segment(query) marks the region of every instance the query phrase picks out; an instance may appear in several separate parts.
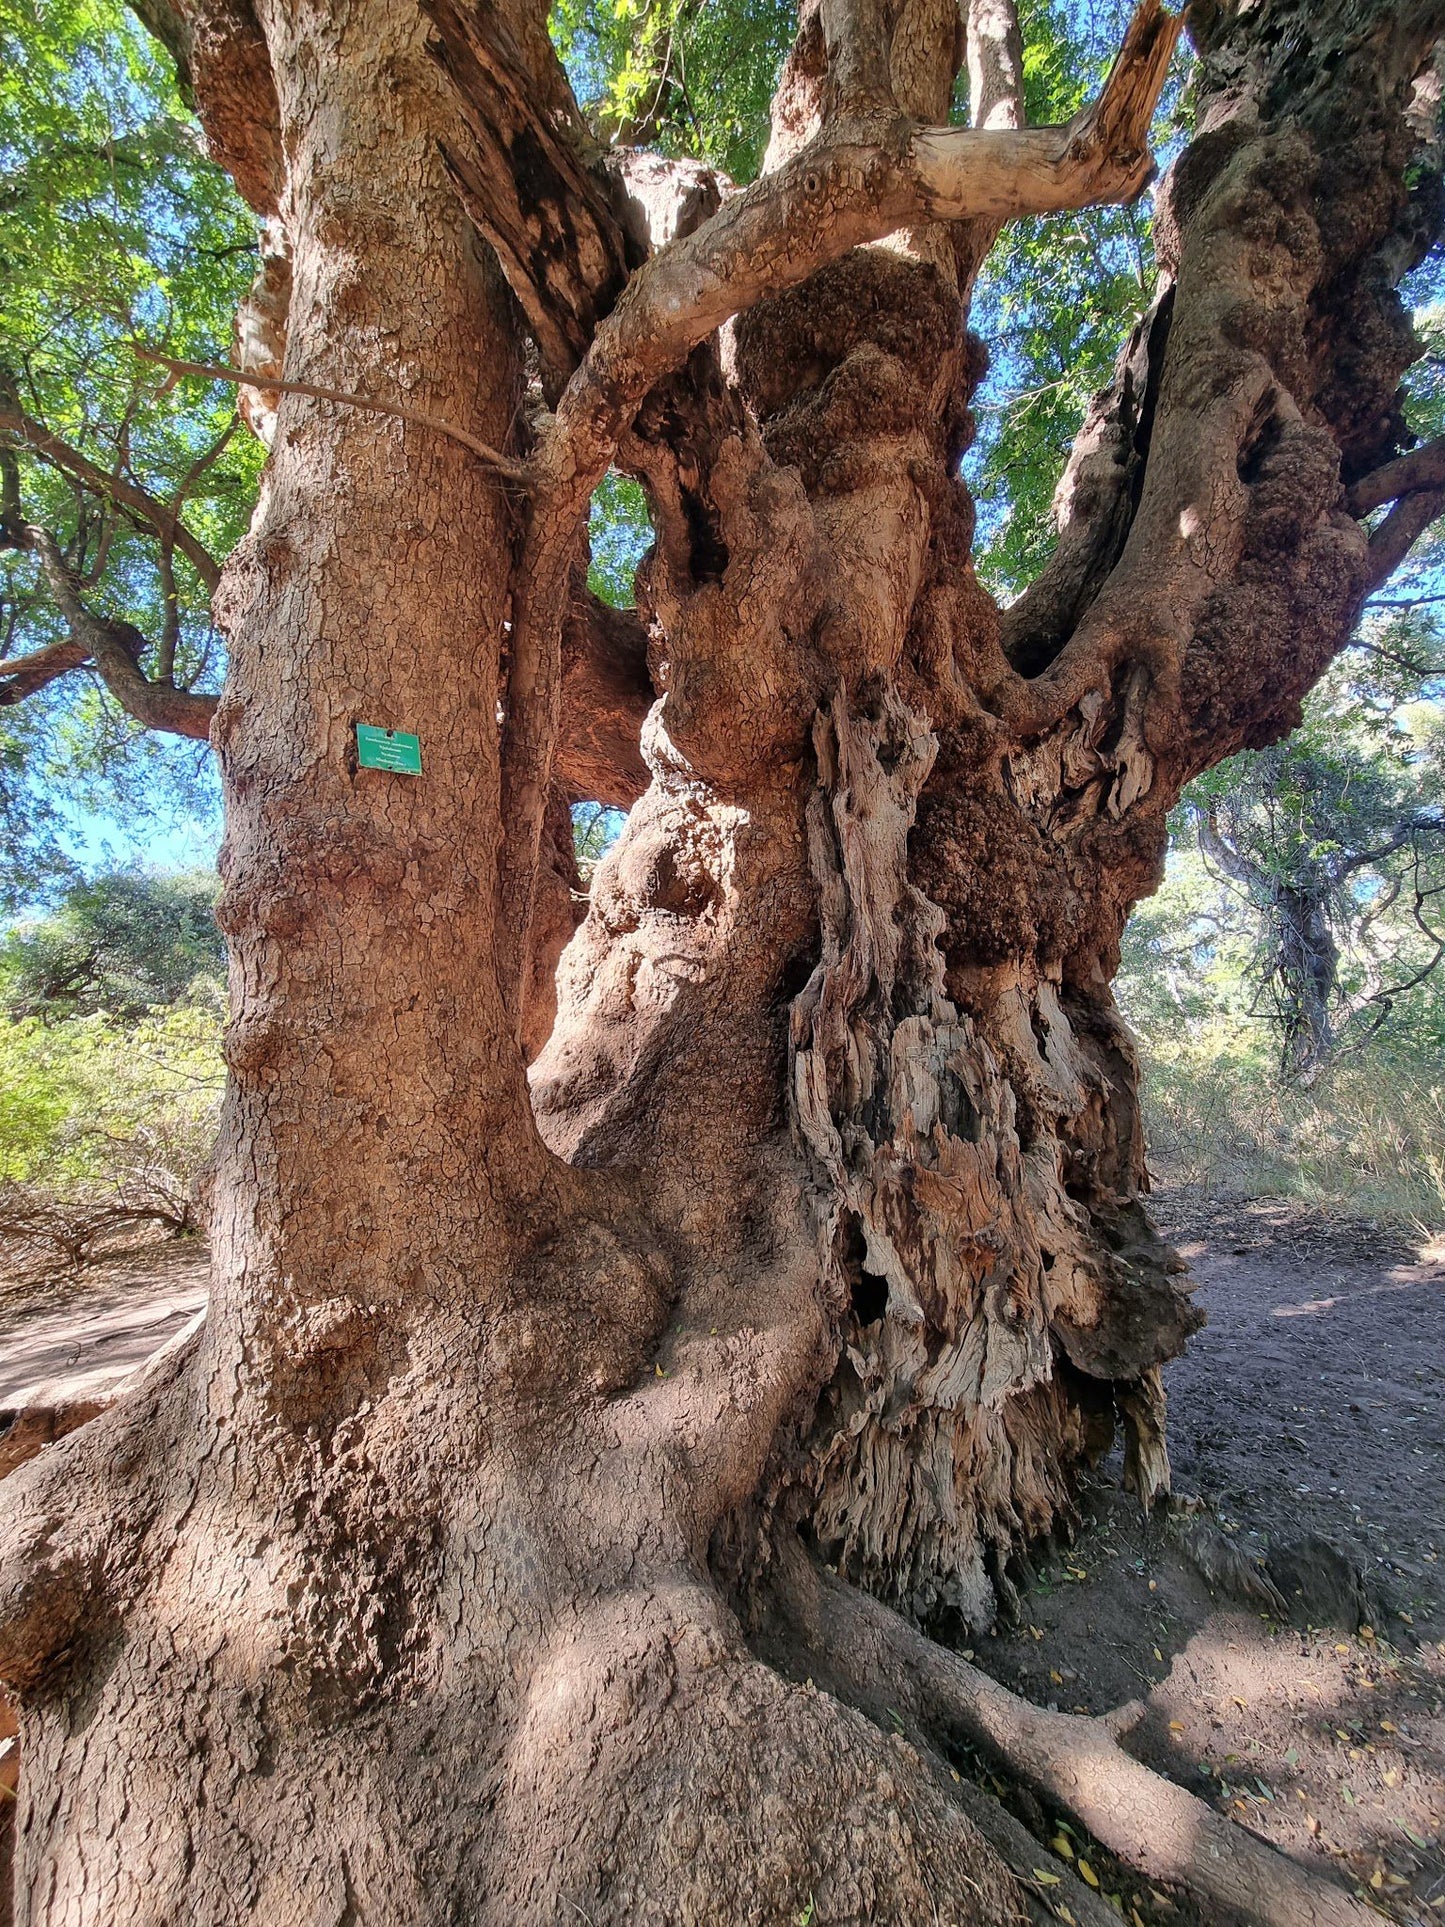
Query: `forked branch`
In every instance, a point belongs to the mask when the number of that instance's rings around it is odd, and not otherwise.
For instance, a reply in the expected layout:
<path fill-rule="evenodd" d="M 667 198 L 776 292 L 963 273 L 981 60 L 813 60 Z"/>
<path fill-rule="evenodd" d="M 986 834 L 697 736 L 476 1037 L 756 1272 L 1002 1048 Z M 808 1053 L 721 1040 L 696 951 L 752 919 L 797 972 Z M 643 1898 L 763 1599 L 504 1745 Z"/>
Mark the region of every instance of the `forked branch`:
<path fill-rule="evenodd" d="M 68 642 L 0 666 L 0 704 L 17 701 L 69 670 L 91 663 L 114 699 L 142 726 L 205 741 L 208 737 L 217 698 L 177 687 L 170 681 L 151 681 L 139 666 L 147 641 L 131 624 L 96 616 L 86 605 L 51 532 L 30 524 L 24 531 L 25 544 L 38 557 L 48 588 L 71 634 Z"/>
<path fill-rule="evenodd" d="M 1348 506 L 1352 515 L 1363 516 L 1385 504 L 1422 491 L 1438 491 L 1445 487 L 1445 437 L 1440 437 L 1413 449 L 1365 476 L 1348 492 Z"/>
<path fill-rule="evenodd" d="M 1151 168 L 1147 133 L 1181 25 L 1157 0 L 1141 0 L 1100 98 L 1064 127 L 983 130 L 843 123 L 734 198 L 692 234 L 671 243 L 638 271 L 598 332 L 564 395 L 539 457 L 540 481 L 570 513 L 595 485 L 645 394 L 721 324 L 765 297 L 795 286 L 849 250 L 915 224 L 985 218 L 996 222 L 1131 198 L 1143 188 Z"/>
<path fill-rule="evenodd" d="M 1362 478 L 1350 491 L 1346 501 L 1351 513 L 1360 518 L 1389 503 L 1394 505 L 1369 538 L 1367 588 L 1374 590 L 1394 573 L 1429 526 L 1445 511 L 1445 436 L 1419 446 Z"/>

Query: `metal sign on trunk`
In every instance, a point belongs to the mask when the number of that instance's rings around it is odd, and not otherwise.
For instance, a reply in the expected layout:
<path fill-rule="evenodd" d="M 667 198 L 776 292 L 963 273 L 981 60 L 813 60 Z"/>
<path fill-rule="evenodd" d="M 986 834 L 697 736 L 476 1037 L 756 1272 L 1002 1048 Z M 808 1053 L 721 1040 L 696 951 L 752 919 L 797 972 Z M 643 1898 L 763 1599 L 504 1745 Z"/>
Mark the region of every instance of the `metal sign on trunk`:
<path fill-rule="evenodd" d="M 372 768 L 419 775 L 422 769 L 419 739 L 415 734 L 358 723 L 356 727 L 358 762 L 362 768 Z"/>

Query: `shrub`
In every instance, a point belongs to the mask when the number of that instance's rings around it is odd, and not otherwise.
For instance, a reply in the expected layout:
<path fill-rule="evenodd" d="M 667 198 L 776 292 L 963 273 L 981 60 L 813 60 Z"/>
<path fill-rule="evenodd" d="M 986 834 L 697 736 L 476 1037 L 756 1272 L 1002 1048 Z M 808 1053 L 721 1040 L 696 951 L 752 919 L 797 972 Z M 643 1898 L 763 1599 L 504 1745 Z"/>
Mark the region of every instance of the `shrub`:
<path fill-rule="evenodd" d="M 202 979 L 193 998 L 126 1024 L 102 1013 L 48 1026 L 35 1017 L 0 1022 L 0 1234 L 22 1255 L 52 1254 L 72 1262 L 87 1253 L 106 1228 L 146 1219 L 183 1231 L 197 1227 L 196 1188 L 213 1148 L 223 1077 L 220 1038 L 223 1009 L 218 985 Z"/>

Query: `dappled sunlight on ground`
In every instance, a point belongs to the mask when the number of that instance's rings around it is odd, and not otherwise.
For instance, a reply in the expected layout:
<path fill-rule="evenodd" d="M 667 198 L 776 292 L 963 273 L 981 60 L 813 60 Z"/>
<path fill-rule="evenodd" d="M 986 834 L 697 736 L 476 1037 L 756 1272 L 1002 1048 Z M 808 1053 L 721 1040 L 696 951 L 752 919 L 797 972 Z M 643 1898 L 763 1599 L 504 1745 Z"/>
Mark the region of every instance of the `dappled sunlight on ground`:
<path fill-rule="evenodd" d="M 1117 1455 L 1085 1497 L 1086 1524 L 1066 1554 L 1043 1561 L 1022 1591 L 1020 1624 L 976 1645 L 984 1666 L 1041 1704 L 1097 1713 L 1139 1699 L 1145 1706 L 1127 1747 L 1302 1863 L 1328 1868 L 1397 1920 L 1445 1922 L 1445 1420 L 1445 1266 L 1414 1242 L 1358 1223 L 1331 1223 L 1295 1203 L 1228 1204 L 1165 1193 L 1155 1206 L 1194 1272 L 1210 1324 L 1167 1373 L 1177 1492 L 1206 1500 L 1209 1510 L 1149 1522 L 1119 1489 Z M 1245 1571 L 1279 1547 L 1314 1536 L 1334 1544 L 1364 1576 L 1368 1600 L 1366 1625 L 1291 1629 L 1216 1587 L 1190 1546 L 1200 1527 Z M 1181 1919 L 1143 1896 L 1145 1921 Z"/>

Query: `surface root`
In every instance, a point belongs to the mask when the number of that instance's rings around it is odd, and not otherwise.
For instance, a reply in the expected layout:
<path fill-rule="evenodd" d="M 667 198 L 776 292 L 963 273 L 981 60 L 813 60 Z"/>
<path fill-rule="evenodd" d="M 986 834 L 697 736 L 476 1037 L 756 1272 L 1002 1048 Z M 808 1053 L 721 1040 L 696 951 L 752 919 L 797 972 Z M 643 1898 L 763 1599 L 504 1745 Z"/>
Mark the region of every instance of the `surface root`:
<path fill-rule="evenodd" d="M 1019 1697 L 963 1658 L 929 1641 L 896 1613 L 816 1566 L 801 1549 L 787 1557 L 775 1601 L 790 1638 L 816 1679 L 877 1718 L 900 1716 L 941 1746 L 968 1746 L 1078 1823 L 1119 1859 L 1149 1879 L 1189 1889 L 1203 1904 L 1256 1927 L 1364 1927 L 1375 1915 L 1334 1884 L 1299 1867 L 1124 1751 L 1115 1737 L 1132 1723 L 1137 1707 L 1103 1718 L 1048 1712 Z M 976 1813 L 969 1813 L 1008 1863 L 1018 1869 L 1022 1842 L 1006 1837 L 1018 1824 L 1000 1808 L 991 1818 Z M 1081 1921 L 1087 1917 L 1070 1895 L 1070 1907 Z"/>

